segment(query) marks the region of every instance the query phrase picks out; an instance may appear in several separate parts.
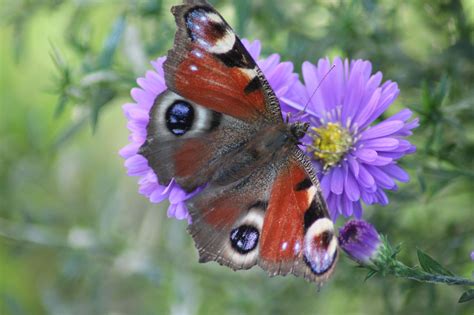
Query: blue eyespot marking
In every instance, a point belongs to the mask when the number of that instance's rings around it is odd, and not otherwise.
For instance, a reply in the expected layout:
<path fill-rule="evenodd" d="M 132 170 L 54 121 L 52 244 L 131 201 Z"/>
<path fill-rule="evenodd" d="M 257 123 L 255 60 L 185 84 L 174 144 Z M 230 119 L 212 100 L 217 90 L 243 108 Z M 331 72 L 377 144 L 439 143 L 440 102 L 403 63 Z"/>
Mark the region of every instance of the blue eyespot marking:
<path fill-rule="evenodd" d="M 241 254 L 245 254 L 251 251 L 256 248 L 257 244 L 258 244 L 259 234 L 258 230 L 254 227 L 249 225 L 243 225 L 236 228 L 231 231 L 230 236 L 230 241 L 232 246 L 235 250 Z"/>
<path fill-rule="evenodd" d="M 194 110 L 192 106 L 188 103 L 182 100 L 178 100 L 171 104 L 166 111 L 165 117 L 166 119 L 166 126 L 170 132 L 177 136 L 181 136 L 191 129 L 194 121 Z"/>

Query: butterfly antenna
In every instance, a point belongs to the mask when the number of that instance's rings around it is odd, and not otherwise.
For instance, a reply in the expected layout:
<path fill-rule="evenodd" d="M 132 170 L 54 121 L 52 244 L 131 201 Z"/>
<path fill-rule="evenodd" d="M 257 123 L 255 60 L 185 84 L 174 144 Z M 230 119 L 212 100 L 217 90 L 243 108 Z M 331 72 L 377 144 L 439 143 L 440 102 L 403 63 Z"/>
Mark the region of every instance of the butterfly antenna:
<path fill-rule="evenodd" d="M 335 67 L 335 65 L 333 64 L 320 81 L 315 89 L 308 100 L 303 109 L 296 113 L 294 117 L 296 118 L 301 115 L 304 114 L 311 100 L 315 94 L 319 89 L 321 85 L 329 74 Z"/>

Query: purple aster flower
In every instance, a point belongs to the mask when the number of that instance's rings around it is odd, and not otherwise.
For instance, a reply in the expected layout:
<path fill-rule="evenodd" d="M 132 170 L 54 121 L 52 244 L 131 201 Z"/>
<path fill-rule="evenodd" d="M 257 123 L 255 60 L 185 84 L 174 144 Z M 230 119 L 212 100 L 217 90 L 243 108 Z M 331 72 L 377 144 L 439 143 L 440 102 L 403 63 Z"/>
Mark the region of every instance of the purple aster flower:
<path fill-rule="evenodd" d="M 288 96 L 284 96 L 282 109 L 287 112 L 296 113 L 304 109 L 307 103 L 303 116 L 297 118 L 311 123 L 308 133 L 303 140 L 307 153 L 311 158 L 319 176 L 323 193 L 328 203 L 332 219 L 336 220 L 339 215 L 361 217 L 362 213 L 361 200 L 368 204 L 378 203 L 384 205 L 389 203 L 384 190 L 397 190 L 395 180 L 406 183 L 409 179 L 408 174 L 397 165 L 397 160 L 407 154 L 415 152 L 415 146 L 405 139 L 418 124 L 418 119 L 409 120 L 413 114 L 410 110 L 404 109 L 387 119 L 374 123 L 388 108 L 400 93 L 396 82 L 388 81 L 382 84 L 382 73 L 378 72 L 372 75 L 372 67 L 369 61 L 357 60 L 351 61 L 335 58 L 333 63 L 334 67 L 330 72 L 332 66 L 328 58 L 320 59 L 317 66 L 305 61 L 302 68 L 305 85 L 299 82 L 294 85 Z"/>
<path fill-rule="evenodd" d="M 120 154 L 125 160 L 128 176 L 138 176 L 139 192 L 149 198 L 152 203 L 158 203 L 166 199 L 169 200 L 168 216 L 180 219 L 190 219 L 184 202 L 197 192 L 189 194 L 184 191 L 173 181 L 166 187 L 159 184 L 157 176 L 149 166 L 146 159 L 137 152 L 146 139 L 146 129 L 149 119 L 149 112 L 157 96 L 166 89 L 163 68 L 165 57 L 161 57 L 151 63 L 154 69 L 147 72 L 145 76 L 137 79 L 139 87 L 131 89 L 131 95 L 135 102 L 123 105 L 123 109 L 128 122 L 127 126 L 130 131 L 129 144 L 120 150 Z M 244 39 L 242 42 L 262 70 L 278 98 L 282 99 L 289 93 L 290 89 L 298 80 L 298 75 L 293 72 L 293 64 L 289 62 L 280 62 L 279 54 L 273 54 L 265 59 L 260 59 L 261 44 L 258 40 L 251 42 Z"/>
<path fill-rule="evenodd" d="M 472 261 L 474 261 L 474 251 L 472 251 L 470 255 Z"/>
<path fill-rule="evenodd" d="M 338 238 L 340 247 L 354 260 L 365 265 L 375 258 L 381 242 L 380 238 L 375 228 L 368 222 L 361 220 L 350 220 L 340 229 Z"/>

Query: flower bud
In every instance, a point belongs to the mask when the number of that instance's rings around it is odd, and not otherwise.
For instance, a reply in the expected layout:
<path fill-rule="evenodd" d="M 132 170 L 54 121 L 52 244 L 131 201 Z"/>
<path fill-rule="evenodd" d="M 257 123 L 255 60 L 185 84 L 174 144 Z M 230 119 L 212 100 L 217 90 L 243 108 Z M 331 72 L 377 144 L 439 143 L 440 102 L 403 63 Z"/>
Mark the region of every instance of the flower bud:
<path fill-rule="evenodd" d="M 375 258 L 381 243 L 379 235 L 374 227 L 366 221 L 360 220 L 350 220 L 339 230 L 339 243 L 341 248 L 354 260 L 363 264 L 367 264 Z"/>

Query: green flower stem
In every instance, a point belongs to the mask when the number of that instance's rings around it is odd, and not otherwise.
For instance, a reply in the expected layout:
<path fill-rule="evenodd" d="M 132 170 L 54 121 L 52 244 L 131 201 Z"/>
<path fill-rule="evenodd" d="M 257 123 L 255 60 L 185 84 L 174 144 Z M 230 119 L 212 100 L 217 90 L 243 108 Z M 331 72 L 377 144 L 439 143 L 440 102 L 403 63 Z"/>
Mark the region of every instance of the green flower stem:
<path fill-rule="evenodd" d="M 449 285 L 461 285 L 474 286 L 474 281 L 460 277 L 456 276 L 442 275 L 438 274 L 434 274 L 426 272 L 417 268 L 410 267 L 406 265 L 402 262 L 395 260 L 393 265 L 388 268 L 381 268 L 385 271 L 384 274 L 389 274 L 399 278 L 404 278 L 413 280 L 421 282 L 432 283 L 443 283 Z"/>
<path fill-rule="evenodd" d="M 465 279 L 454 274 L 426 253 L 419 249 L 417 252 L 420 267 L 410 267 L 397 259 L 397 256 L 400 250 L 400 246 L 392 247 L 387 238 L 381 235 L 381 242 L 375 257 L 372 258 L 368 264 L 364 264 L 362 265 L 370 270 L 367 276 L 369 278 L 380 272 L 383 276 L 390 275 L 400 278 L 403 278 L 428 283 L 440 283 L 450 285 L 459 285 L 474 286 L 474 280 Z"/>

